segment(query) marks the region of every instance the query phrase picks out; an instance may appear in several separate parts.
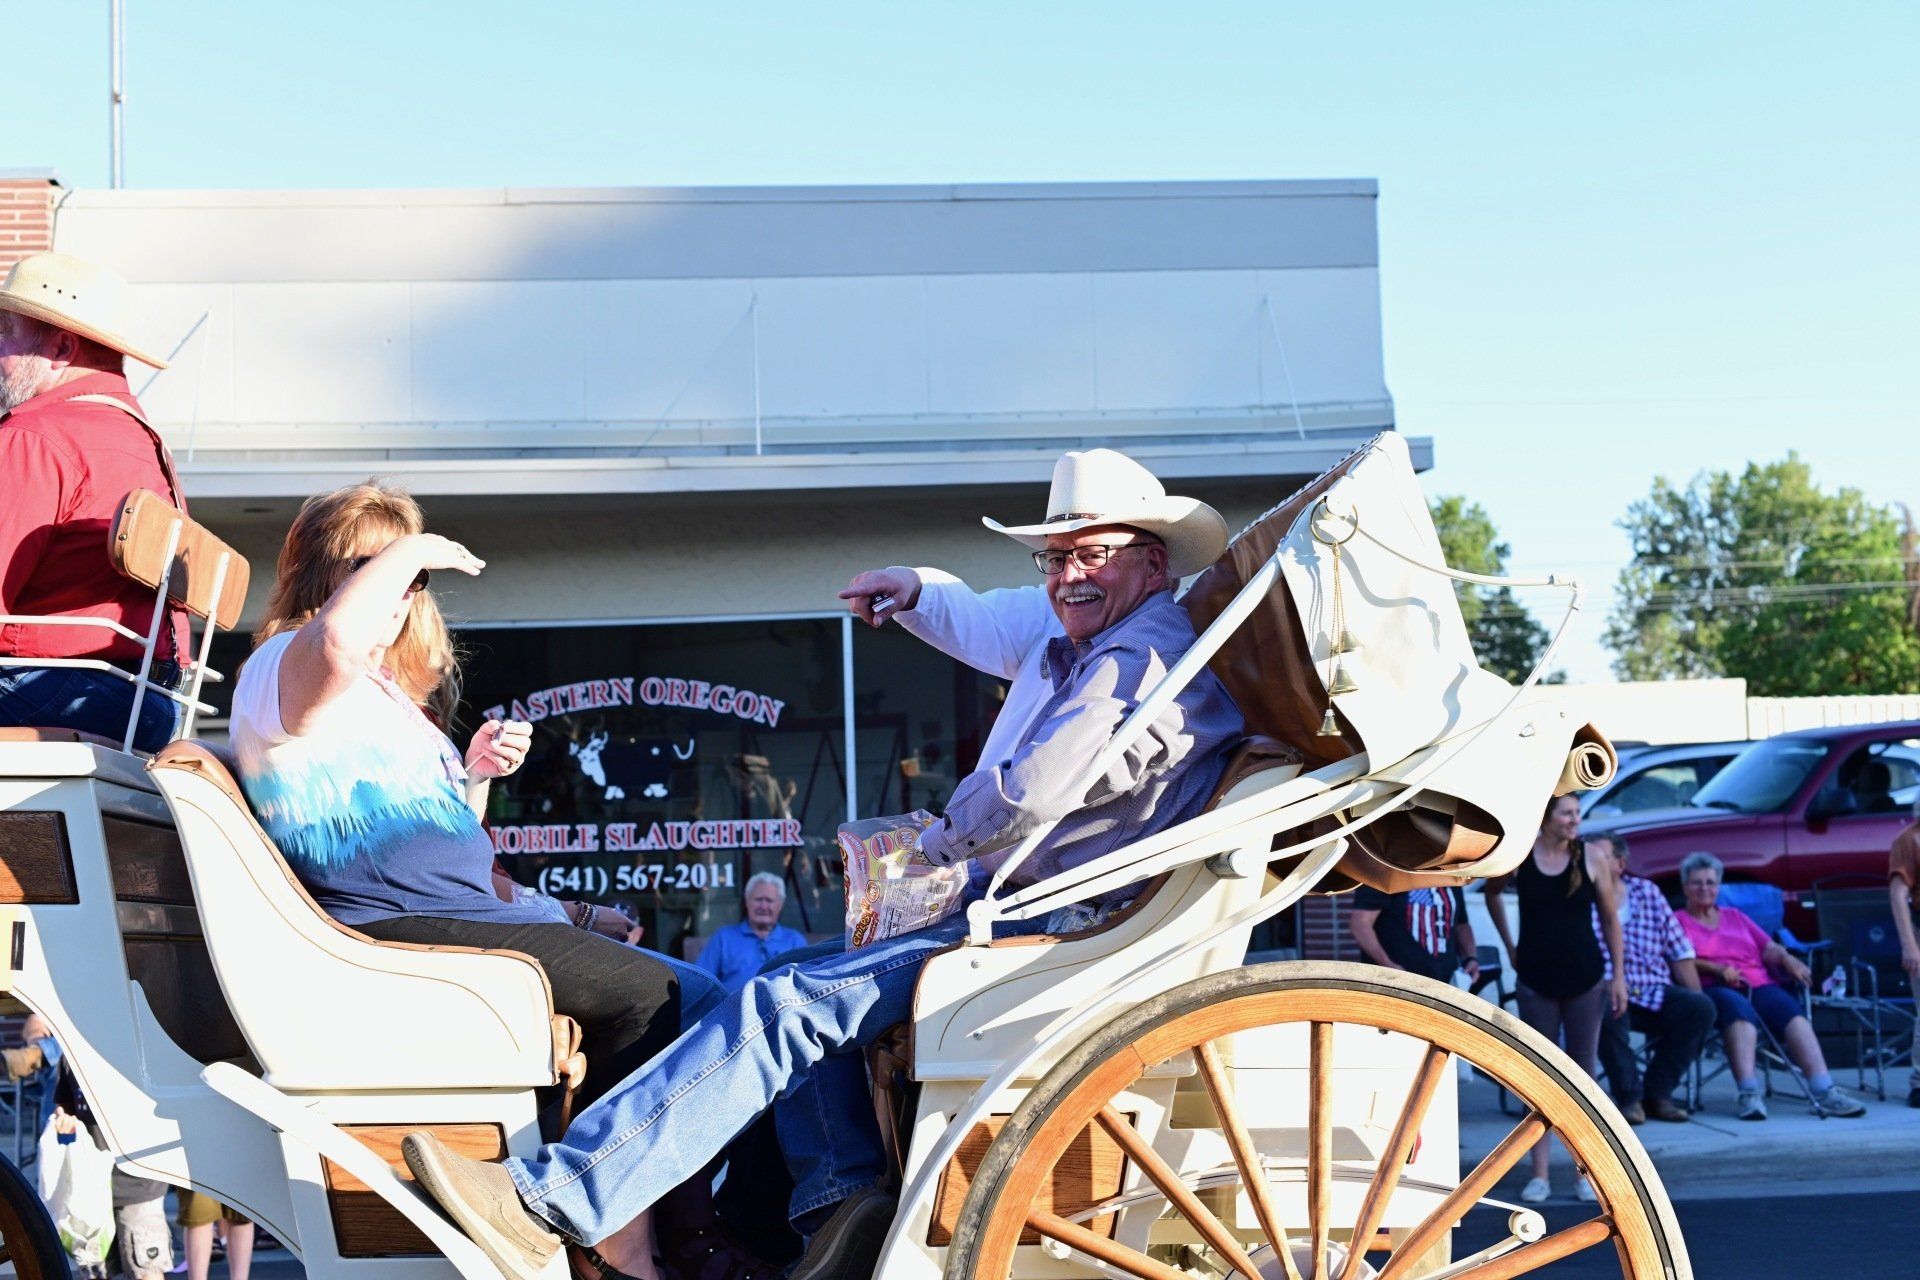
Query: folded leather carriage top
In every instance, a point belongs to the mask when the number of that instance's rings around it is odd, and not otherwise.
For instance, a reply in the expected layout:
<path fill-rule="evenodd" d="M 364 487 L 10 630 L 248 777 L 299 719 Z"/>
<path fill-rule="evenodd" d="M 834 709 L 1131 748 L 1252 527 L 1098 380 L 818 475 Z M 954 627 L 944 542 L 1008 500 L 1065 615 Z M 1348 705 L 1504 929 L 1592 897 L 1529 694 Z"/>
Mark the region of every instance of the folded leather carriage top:
<path fill-rule="evenodd" d="M 1515 691 L 1506 681 L 1479 667 L 1460 613 L 1453 580 L 1435 569 L 1445 563 L 1439 540 L 1400 436 L 1383 432 L 1244 529 L 1181 597 L 1198 630 L 1204 630 L 1278 550 L 1282 575 L 1210 663 L 1244 714 L 1249 733 L 1273 737 L 1299 750 L 1309 771 L 1367 750 L 1370 774 L 1423 783 L 1413 801 L 1354 832 L 1344 859 L 1318 891 L 1339 892 L 1363 882 L 1389 892 L 1503 874 L 1523 859 L 1550 798 L 1610 780 L 1617 762 L 1612 746 L 1593 725 L 1576 723 L 1556 700 L 1546 696 L 1524 701 L 1502 716 Z M 1337 828 L 1331 817 L 1313 829 L 1284 833 L 1275 848 Z M 1321 732 L 1330 707 L 1337 734 Z"/>

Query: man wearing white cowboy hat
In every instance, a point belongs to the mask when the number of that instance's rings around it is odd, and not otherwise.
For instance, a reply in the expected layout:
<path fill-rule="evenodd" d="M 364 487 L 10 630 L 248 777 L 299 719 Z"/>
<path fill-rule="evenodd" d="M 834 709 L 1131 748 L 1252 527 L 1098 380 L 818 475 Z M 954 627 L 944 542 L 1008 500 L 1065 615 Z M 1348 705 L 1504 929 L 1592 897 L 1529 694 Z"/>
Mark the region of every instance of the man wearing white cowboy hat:
<path fill-rule="evenodd" d="M 126 283 L 106 268 L 65 254 L 41 253 L 19 260 L 0 286 L 0 494 L 0 614 L 104 617 L 144 636 L 152 625 L 153 592 L 116 573 L 107 556 L 107 532 L 128 493 L 140 487 L 163 494 L 184 511 L 170 454 L 147 422 L 124 377 L 124 356 L 161 369 L 167 364 L 125 338 Z M 0 666 L 0 725 L 69 727 L 120 739 L 132 709 L 132 685 L 107 673 L 55 666 Z M 142 656 L 137 643 L 98 626 L 0 625 L 0 656 L 29 659 L 98 658 L 133 669 Z M 156 750 L 174 731 L 175 703 L 151 692 L 142 707 L 134 745 Z M 155 655 L 154 681 L 176 684 L 186 631 L 186 614 L 175 607 Z"/>
<path fill-rule="evenodd" d="M 1108 555 L 1106 563 L 1091 569 L 1065 564 L 1042 585 L 975 593 L 956 577 L 937 568 L 896 566 L 860 573 L 840 594 L 855 614 L 877 628 L 891 618 L 915 636 L 970 667 L 1011 682 L 1003 705 L 981 748 L 981 761 L 1003 760 L 1052 690 L 1043 662 L 1049 639 L 1098 625 L 1118 604 L 1105 590 L 1104 579 L 1136 567 L 1137 554 L 1112 551 L 1082 553 L 1083 559 Z M 1161 483 L 1139 463 L 1117 451 L 1103 448 L 1067 453 L 1056 463 L 1046 517 L 1040 524 L 1009 528 L 989 518 L 982 523 L 1038 551 L 1058 545 L 1116 546 L 1159 541 L 1166 548 L 1166 577 L 1178 581 L 1211 564 L 1226 547 L 1226 523 L 1210 506 L 1195 499 L 1167 495 Z M 1071 587 L 1076 598 L 1099 594 L 1092 603 L 1055 604 L 1055 591 Z M 979 859 L 990 870 L 1000 858 Z"/>
<path fill-rule="evenodd" d="M 602 1239 L 701 1167 L 775 1101 L 781 1146 L 796 1179 L 788 1216 L 811 1241 L 791 1280 L 868 1279 L 893 1213 L 857 1051 L 906 1018 L 924 959 L 966 935 L 963 913 L 917 931 L 760 973 L 686 1032 L 674 1045 L 578 1116 L 564 1137 L 534 1158 L 489 1165 L 456 1156 L 428 1134 L 409 1135 L 402 1148 L 417 1179 L 509 1276 L 531 1280 L 564 1236 L 585 1244 Z M 1040 645 L 1044 687 L 1027 721 L 994 740 L 997 749 L 953 791 L 944 819 L 922 838 L 925 856 L 941 864 L 985 860 L 1006 852 L 1043 824 L 1057 824 L 1011 879 L 1030 885 L 1199 813 L 1222 777 L 1227 752 L 1244 730 L 1239 712 L 1212 673 L 1202 670 L 1116 766 L 1082 793 L 1072 790 L 1076 777 L 1128 714 L 1193 644 L 1195 631 L 1170 589 L 1223 553 L 1227 529 L 1217 512 L 1192 499 L 1169 497 L 1145 469 L 1109 449 L 1067 454 L 1056 467 L 1047 520 L 1032 526 L 987 525 L 1030 548 L 1058 628 Z M 1092 922 L 1075 912 L 1001 932 L 1071 931 Z M 1097 904 L 1110 911 L 1138 891 L 1130 885 Z M 871 593 L 858 578 L 852 591 L 872 617 Z"/>

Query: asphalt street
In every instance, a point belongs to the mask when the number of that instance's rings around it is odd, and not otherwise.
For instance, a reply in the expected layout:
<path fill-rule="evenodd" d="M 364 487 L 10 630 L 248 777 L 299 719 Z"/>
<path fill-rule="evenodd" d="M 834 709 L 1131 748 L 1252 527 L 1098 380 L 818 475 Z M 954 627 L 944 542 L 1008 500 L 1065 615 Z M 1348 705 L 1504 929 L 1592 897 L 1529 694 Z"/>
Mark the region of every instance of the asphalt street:
<path fill-rule="evenodd" d="M 1762 1185 L 1748 1194 L 1675 1203 L 1696 1280 L 1755 1280 L 1759 1277 L 1806 1277 L 1839 1274 L 1891 1277 L 1920 1276 L 1920 1249 L 1911 1226 L 1920 1215 L 1920 1183 L 1891 1190 L 1851 1190 L 1843 1184 L 1826 1184 L 1791 1195 L 1767 1195 Z M 1619 1264 L 1610 1246 L 1600 1245 L 1532 1273 L 1544 1280 L 1620 1280 Z M 1503 1211 L 1477 1210 L 1456 1236 L 1454 1257 L 1463 1257 L 1505 1235 Z M 304 1271 L 288 1252 L 278 1251 L 263 1254 L 253 1269 L 253 1280 L 299 1280 Z M 1595 1207 L 1567 1200 L 1543 1206 L 1551 1232 L 1593 1217 Z M 224 1265 L 215 1265 L 209 1280 L 228 1280 Z"/>
<path fill-rule="evenodd" d="M 1828 1186 L 1791 1195 L 1768 1195 L 1758 1187 L 1753 1194 L 1675 1202 L 1696 1280 L 1755 1280 L 1759 1277 L 1803 1277 L 1839 1274 L 1894 1277 L 1920 1276 L 1920 1248 L 1910 1227 L 1920 1213 L 1920 1187 L 1873 1191 L 1850 1191 L 1843 1186 Z M 1620 1268 L 1612 1247 L 1601 1244 L 1530 1274 L 1553 1280 L 1619 1280 Z M 1505 1236 L 1504 1213 L 1477 1209 L 1456 1237 L 1454 1257 L 1463 1257 Z M 1595 1206 L 1570 1202 L 1543 1205 L 1550 1232 L 1595 1216 Z"/>

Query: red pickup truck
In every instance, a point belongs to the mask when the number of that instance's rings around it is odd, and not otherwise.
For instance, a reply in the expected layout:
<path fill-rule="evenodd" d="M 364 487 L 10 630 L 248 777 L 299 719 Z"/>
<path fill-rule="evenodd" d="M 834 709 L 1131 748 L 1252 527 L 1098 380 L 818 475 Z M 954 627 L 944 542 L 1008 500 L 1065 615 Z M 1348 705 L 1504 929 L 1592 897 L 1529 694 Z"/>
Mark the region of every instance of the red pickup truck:
<path fill-rule="evenodd" d="M 1841 876 L 1869 881 L 1885 879 L 1889 846 L 1897 833 L 1914 818 L 1914 803 L 1920 795 L 1920 720 L 1815 729 L 1784 734 L 1753 743 L 1699 789 L 1684 806 L 1616 815 L 1583 822 L 1582 835 L 1619 832 L 1630 842 L 1632 869 L 1674 894 L 1680 861 L 1695 850 L 1712 853 L 1725 864 L 1728 878 L 1761 881 L 1786 889 L 1790 901 L 1819 882 Z"/>

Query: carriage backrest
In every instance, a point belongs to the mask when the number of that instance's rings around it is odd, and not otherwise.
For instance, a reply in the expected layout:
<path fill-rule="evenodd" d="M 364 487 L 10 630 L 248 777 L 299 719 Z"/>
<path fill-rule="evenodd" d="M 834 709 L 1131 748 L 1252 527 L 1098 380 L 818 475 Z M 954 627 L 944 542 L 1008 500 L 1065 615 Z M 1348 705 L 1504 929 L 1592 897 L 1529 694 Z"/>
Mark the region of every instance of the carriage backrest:
<path fill-rule="evenodd" d="M 226 759 L 208 743 L 186 740 L 168 745 L 147 766 L 173 811 L 218 982 L 267 1081 L 284 1090 L 426 1089 L 522 1087 L 554 1083 L 558 1036 L 572 1033 L 554 1023 L 549 985 L 537 962 L 516 952 L 379 942 L 334 921 L 312 899 L 253 815 Z"/>
<path fill-rule="evenodd" d="M 164 580 L 171 600 L 221 629 L 230 630 L 238 623 L 250 577 L 248 561 L 230 546 L 152 491 L 137 488 L 126 497 L 110 531 L 109 554 L 114 567 L 127 577 L 157 590 Z"/>

